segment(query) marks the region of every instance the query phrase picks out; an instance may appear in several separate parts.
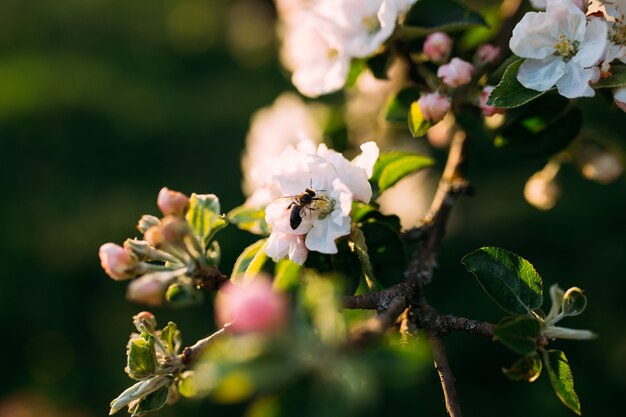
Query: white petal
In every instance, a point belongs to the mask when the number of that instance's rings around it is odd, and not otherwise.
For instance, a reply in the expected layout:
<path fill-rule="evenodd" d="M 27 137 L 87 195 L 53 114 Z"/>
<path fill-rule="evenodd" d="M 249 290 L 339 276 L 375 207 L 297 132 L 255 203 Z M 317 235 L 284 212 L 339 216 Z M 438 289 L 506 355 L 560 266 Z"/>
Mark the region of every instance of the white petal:
<path fill-rule="evenodd" d="M 555 23 L 551 17 L 543 12 L 531 12 L 526 14 L 513 30 L 513 34 L 510 40 L 509 45 L 512 52 L 521 57 L 539 59 L 545 58 L 553 54 L 554 50 L 554 46 L 557 40 L 558 36 Z"/>
<path fill-rule="evenodd" d="M 287 238 L 285 238 L 285 234 L 278 231 L 275 231 L 271 233 L 265 246 L 265 253 L 275 261 L 285 258 L 289 254 L 290 240 Z"/>
<path fill-rule="evenodd" d="M 350 234 L 350 218 L 345 216 L 342 224 L 337 224 L 329 217 L 325 219 L 316 221 L 311 231 L 307 234 L 305 243 L 307 248 L 321 253 L 332 254 L 338 252 L 335 239 Z"/>
<path fill-rule="evenodd" d="M 558 80 L 562 77 L 565 72 L 565 64 L 558 56 L 550 56 L 542 60 L 528 59 L 521 65 L 517 77 L 518 80 L 524 87 L 540 91 L 545 91 L 553 87 Z"/>
<path fill-rule="evenodd" d="M 378 158 L 379 154 L 379 149 L 376 143 L 371 141 L 365 143 L 360 146 L 362 153 L 357 156 L 352 160 L 352 164 L 365 170 L 368 179 L 372 177 L 374 166 Z"/>
<path fill-rule="evenodd" d="M 552 18 L 555 24 L 555 28 L 558 34 L 564 35 L 567 39 L 572 40 L 582 41 L 584 38 L 586 26 L 586 18 L 584 12 L 575 5 L 569 0 L 553 0 L 548 2 L 546 11 Z"/>
<path fill-rule="evenodd" d="M 604 54 L 608 45 L 608 38 L 607 40 L 608 28 L 606 22 L 599 19 L 594 19 L 589 22 L 585 36 L 585 37 L 581 44 L 578 53 L 571 59 L 582 66 L 587 67 L 597 64 Z"/>
<path fill-rule="evenodd" d="M 290 246 L 288 255 L 290 260 L 300 265 L 304 264 L 308 255 L 308 250 L 305 245 L 304 236 L 301 235 L 296 237 L 296 239 L 292 241 Z"/>
<path fill-rule="evenodd" d="M 573 60 L 567 63 L 565 74 L 556 84 L 559 94 L 567 98 L 587 97 L 591 97 L 595 95 L 595 91 L 589 86 L 589 82 L 594 75 L 594 70 L 590 68 L 584 68 L 578 65 Z"/>

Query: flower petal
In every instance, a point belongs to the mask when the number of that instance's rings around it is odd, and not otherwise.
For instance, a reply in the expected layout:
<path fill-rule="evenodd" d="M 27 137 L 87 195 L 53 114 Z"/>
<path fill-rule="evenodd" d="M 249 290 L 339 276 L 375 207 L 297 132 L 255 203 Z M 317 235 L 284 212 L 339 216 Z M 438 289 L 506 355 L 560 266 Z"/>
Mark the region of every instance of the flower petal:
<path fill-rule="evenodd" d="M 332 221 L 330 216 L 323 220 L 319 220 L 314 223 L 314 227 L 310 230 L 306 237 L 305 244 L 308 249 L 322 253 L 331 254 L 337 253 L 338 251 L 335 241 L 339 237 L 347 235 L 350 233 L 350 218 L 345 216 L 342 224 L 338 224 Z"/>
<path fill-rule="evenodd" d="M 553 54 L 554 50 L 554 45 L 557 41 L 558 35 L 553 19 L 546 13 L 542 12 L 531 12 L 526 14 L 513 30 L 513 34 L 510 40 L 509 45 L 512 52 L 521 57 L 526 58 L 543 59 Z"/>
<path fill-rule="evenodd" d="M 605 21 L 598 19 L 592 19 L 588 24 L 584 39 L 581 44 L 578 53 L 571 59 L 584 67 L 589 67 L 598 63 L 604 54 L 608 45 L 608 41 L 607 37 L 608 33 L 608 27 Z"/>
<path fill-rule="evenodd" d="M 595 71 L 591 68 L 584 68 L 577 64 L 572 60 L 566 64 L 564 76 L 558 80 L 556 84 L 559 94 L 567 98 L 588 97 L 592 97 L 595 95 L 595 91 L 590 87 L 589 82 L 593 78 Z"/>
<path fill-rule="evenodd" d="M 565 64 L 558 56 L 550 56 L 541 60 L 533 59 L 527 59 L 520 67 L 517 77 L 518 80 L 524 87 L 541 91 L 545 91 L 553 87 L 556 83 L 565 73 Z"/>

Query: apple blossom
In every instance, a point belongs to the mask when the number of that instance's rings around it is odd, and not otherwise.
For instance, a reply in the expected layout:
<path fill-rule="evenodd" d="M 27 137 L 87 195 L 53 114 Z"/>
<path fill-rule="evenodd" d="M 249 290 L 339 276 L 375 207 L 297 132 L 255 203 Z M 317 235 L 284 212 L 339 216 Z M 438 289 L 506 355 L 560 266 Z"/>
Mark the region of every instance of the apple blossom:
<path fill-rule="evenodd" d="M 99 250 L 99 255 L 102 267 L 109 276 L 115 280 L 122 280 L 129 279 L 136 275 L 135 271 L 139 264 L 139 260 L 131 251 L 113 243 L 104 243 Z"/>
<path fill-rule="evenodd" d="M 602 2 L 609 23 L 609 32 L 608 34 L 609 40 L 606 52 L 601 68 L 605 72 L 610 72 L 610 65 L 614 60 L 618 60 L 626 64 L 626 1 L 622 0 L 620 1 L 612 1 Z"/>
<path fill-rule="evenodd" d="M 448 64 L 440 66 L 437 72 L 437 76 L 441 78 L 445 84 L 451 87 L 458 87 L 467 84 L 471 79 L 473 69 L 473 65 L 459 58 L 454 57 Z"/>
<path fill-rule="evenodd" d="M 448 97 L 441 95 L 438 93 L 429 93 L 431 94 L 422 95 L 418 100 L 418 104 L 425 120 L 436 123 L 443 119 L 449 111 L 451 107 L 451 103 Z"/>
<path fill-rule="evenodd" d="M 164 215 L 174 215 L 183 216 L 189 208 L 189 198 L 181 192 L 170 190 L 166 187 L 163 187 L 160 191 L 157 198 L 157 205 Z"/>
<path fill-rule="evenodd" d="M 512 51 L 517 55 L 526 59 L 520 67 L 517 79 L 524 87 L 544 92 L 556 85 L 559 93 L 568 98 L 572 98 L 595 95 L 594 90 L 589 86 L 589 82 L 598 75 L 599 69 L 595 66 L 604 54 L 607 44 L 607 23 L 599 19 L 593 19 L 588 22 L 584 13 L 576 5 L 564 0 L 555 0 L 548 3 L 546 12 L 531 12 L 526 14 L 513 30 L 513 35 L 509 44 Z"/>
<path fill-rule="evenodd" d="M 435 62 L 440 63 L 446 62 L 451 52 L 453 40 L 444 32 L 434 32 L 427 36 L 424 42 L 423 51 L 429 59 Z"/>
<path fill-rule="evenodd" d="M 493 86 L 485 86 L 480 96 L 479 106 L 484 116 L 492 116 L 495 114 L 501 114 L 505 112 L 505 109 L 495 107 L 487 104 L 490 95 L 495 87 Z"/>
<path fill-rule="evenodd" d="M 350 213 L 353 200 L 368 203 L 372 196 L 372 191 L 368 179 L 372 174 L 374 165 L 378 156 L 378 148 L 373 141 L 361 145 L 362 153 L 350 162 L 340 153 L 329 149 L 322 143 L 316 149 L 312 142 L 303 140 L 297 147 L 288 146 L 275 161 L 272 175 L 274 186 L 278 193 L 266 209 L 266 222 L 273 228 L 265 249 L 266 253 L 275 260 L 289 256 L 292 261 L 302 264 L 305 260 L 309 250 L 330 254 L 337 253 L 336 239 L 350 233 Z M 300 211 L 302 222 L 295 227 L 290 218 L 293 205 L 296 201 L 296 197 L 304 192 L 309 187 L 315 194 L 310 204 L 302 205 Z"/>
<path fill-rule="evenodd" d="M 240 285 L 228 282 L 220 288 L 215 301 L 216 322 L 221 326 L 228 324 L 231 331 L 243 333 L 248 332 L 266 332 L 281 329 L 285 325 L 288 305 L 284 295 L 273 290 L 271 279 L 263 277 L 256 277 L 255 279 Z"/>

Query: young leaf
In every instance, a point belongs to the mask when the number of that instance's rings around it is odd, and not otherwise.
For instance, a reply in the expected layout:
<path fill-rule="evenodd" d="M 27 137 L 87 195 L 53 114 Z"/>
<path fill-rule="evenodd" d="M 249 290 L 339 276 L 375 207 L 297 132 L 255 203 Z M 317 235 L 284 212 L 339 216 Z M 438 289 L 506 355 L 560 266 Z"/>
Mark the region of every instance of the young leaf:
<path fill-rule="evenodd" d="M 501 368 L 505 376 L 514 381 L 521 381 L 534 382 L 539 377 L 542 370 L 542 362 L 540 357 L 535 353 L 523 356 L 515 362 L 513 364 L 510 368 Z"/>
<path fill-rule="evenodd" d="M 397 123 L 406 123 L 411 105 L 411 104 L 419 99 L 420 95 L 419 91 L 414 87 L 407 87 L 390 96 L 384 109 L 384 117 L 386 121 Z"/>
<path fill-rule="evenodd" d="M 375 182 L 378 186 L 379 191 L 382 192 L 391 187 L 403 178 L 413 173 L 415 173 L 434 164 L 434 160 L 428 157 L 400 151 L 394 151 L 381 154 L 376 162 L 371 180 Z"/>
<path fill-rule="evenodd" d="M 244 230 L 257 235 L 266 236 L 270 234 L 269 228 L 265 221 L 265 207 L 253 207 L 242 205 L 231 210 L 227 215 L 228 221 L 238 227 L 239 229 Z"/>
<path fill-rule="evenodd" d="M 180 332 L 177 328 L 176 324 L 170 321 L 166 327 L 162 330 L 159 337 L 171 354 L 177 354 L 179 348 L 181 344 Z"/>
<path fill-rule="evenodd" d="M 574 385 L 573 376 L 565 354 L 561 351 L 557 350 L 544 351 L 544 362 L 548 372 L 552 386 L 556 394 L 563 404 L 579 415 L 581 415 L 580 402 L 578 397 L 574 389 Z"/>
<path fill-rule="evenodd" d="M 155 374 L 157 366 L 157 362 L 155 350 L 155 341 L 154 337 L 146 332 L 142 332 L 139 336 L 130 340 L 129 344 L 129 348 L 127 356 L 127 366 L 126 370 L 129 376 L 134 379 L 139 380 L 147 379 Z"/>
<path fill-rule="evenodd" d="M 516 255 L 501 248 L 493 247 L 483 247 L 465 256 L 461 261 L 466 267 L 469 272 L 473 273 L 486 293 L 506 312 L 517 315 L 530 315 L 533 309 L 539 308 L 542 303 L 542 280 L 530 262 Z"/>
<path fill-rule="evenodd" d="M 540 325 L 539 321 L 529 317 L 521 316 L 516 316 L 512 317 L 508 317 L 504 319 L 494 327 L 494 340 L 497 340 L 516 353 L 524 355 L 535 352 L 537 348 L 536 342 L 540 331 Z"/>
<path fill-rule="evenodd" d="M 408 119 L 408 123 L 409 129 L 413 137 L 420 137 L 426 134 L 428 130 L 434 125 L 434 123 L 425 119 L 421 109 L 417 101 L 414 101 L 411 105 L 409 110 Z"/>
<path fill-rule="evenodd" d="M 246 248 L 245 248 L 236 261 L 231 276 L 231 281 L 236 282 L 245 281 L 253 278 L 261 269 L 267 258 L 264 248 L 267 241 L 267 239 L 261 239 Z"/>
<path fill-rule="evenodd" d="M 523 62 L 522 58 L 511 63 L 505 71 L 501 80 L 491 94 L 487 103 L 489 105 L 501 108 L 512 108 L 520 106 L 546 93 L 535 90 L 529 89 L 520 84 L 517 79 L 517 75 L 520 66 Z"/>
<path fill-rule="evenodd" d="M 450 31 L 461 30 L 471 26 L 480 25 L 487 26 L 486 22 L 480 14 L 471 10 L 461 3 L 453 0 L 420 0 L 413 5 L 408 11 L 403 24 L 403 29 L 410 34 L 423 35 L 437 31 Z"/>
<path fill-rule="evenodd" d="M 592 86 L 596 89 L 605 88 L 617 88 L 626 86 L 626 65 L 617 65 L 613 64 L 615 65 L 611 65 L 611 70 L 612 74 L 610 77 L 602 79 L 597 83 Z"/>
<path fill-rule="evenodd" d="M 566 316 L 575 316 L 581 314 L 585 310 L 587 303 L 586 297 L 581 289 L 577 287 L 572 287 L 564 294 L 562 302 L 562 313 Z"/>
<path fill-rule="evenodd" d="M 164 376 L 157 376 L 147 380 L 138 382 L 124 391 L 115 399 L 110 404 L 110 415 L 114 414 L 121 409 L 130 403 L 140 398 L 148 395 L 164 386 L 168 385 L 170 380 Z"/>
<path fill-rule="evenodd" d="M 219 200 L 215 195 L 211 194 L 200 195 L 193 193 L 190 199 L 190 208 L 186 215 L 187 222 L 190 224 L 195 234 L 199 236 L 206 247 L 216 232 L 227 226 L 228 222 L 225 216 L 220 214 L 220 205 Z"/>
<path fill-rule="evenodd" d="M 135 408 L 131 410 L 129 408 L 129 412 L 132 412 L 132 416 L 140 416 L 144 414 L 149 412 L 158 410 L 164 406 L 167 400 L 169 390 L 169 386 L 163 386 L 140 400 L 137 404 Z"/>

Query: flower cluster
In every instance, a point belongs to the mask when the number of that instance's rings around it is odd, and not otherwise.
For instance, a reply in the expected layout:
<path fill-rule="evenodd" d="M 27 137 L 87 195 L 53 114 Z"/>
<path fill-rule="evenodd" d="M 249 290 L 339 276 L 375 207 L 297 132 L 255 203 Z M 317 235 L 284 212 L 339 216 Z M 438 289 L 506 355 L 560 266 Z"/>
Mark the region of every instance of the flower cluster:
<path fill-rule="evenodd" d="M 510 44 L 511 51 L 521 57 L 526 59 L 520 67 L 517 79 L 524 87 L 540 91 L 545 91 L 556 86 L 558 93 L 567 98 L 590 97 L 596 95 L 592 85 L 599 81 L 601 77 L 611 76 L 610 67 L 615 60 L 626 62 L 626 27 L 624 23 L 624 15 L 626 11 L 626 1 L 599 1 L 594 7 L 601 7 L 592 13 L 587 1 L 550 0 L 542 2 L 534 1 L 533 5 L 538 8 L 546 8 L 546 12 L 531 12 L 526 14 L 514 29 Z M 584 14 L 589 6 L 589 15 Z"/>
<path fill-rule="evenodd" d="M 320 0 L 315 2 L 295 1 L 278 1 L 278 8 L 283 26 L 284 43 L 281 55 L 284 65 L 293 72 L 292 82 L 302 94 L 313 97 L 335 91 L 344 86 L 352 58 L 362 58 L 373 54 L 393 33 L 399 15 L 406 10 L 416 0 Z"/>
<path fill-rule="evenodd" d="M 271 258 L 278 259 L 288 256 L 292 261 L 302 264 L 306 259 L 309 250 L 330 254 L 337 253 L 336 239 L 349 234 L 351 227 L 350 213 L 353 201 L 369 202 L 372 196 L 372 190 L 368 180 L 371 176 L 379 151 L 377 145 L 373 142 L 364 143 L 361 147 L 362 153 L 351 161 L 322 144 L 317 147 L 310 141 L 303 140 L 296 146 L 288 146 L 273 163 L 271 190 L 273 199 L 267 207 L 265 220 L 272 229 L 265 251 Z"/>

